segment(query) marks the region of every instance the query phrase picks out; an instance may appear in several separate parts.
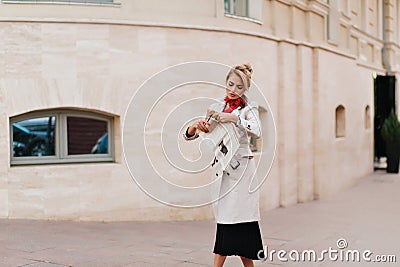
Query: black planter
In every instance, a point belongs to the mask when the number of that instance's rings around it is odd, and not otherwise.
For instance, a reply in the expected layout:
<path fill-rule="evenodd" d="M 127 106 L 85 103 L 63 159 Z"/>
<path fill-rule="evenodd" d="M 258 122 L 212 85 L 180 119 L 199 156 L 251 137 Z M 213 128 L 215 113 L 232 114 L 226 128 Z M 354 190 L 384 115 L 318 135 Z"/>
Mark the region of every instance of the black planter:
<path fill-rule="evenodd" d="M 387 172 L 390 173 L 399 173 L 399 169 L 400 151 L 400 143 L 395 143 L 387 142 L 386 144 L 387 164 Z"/>

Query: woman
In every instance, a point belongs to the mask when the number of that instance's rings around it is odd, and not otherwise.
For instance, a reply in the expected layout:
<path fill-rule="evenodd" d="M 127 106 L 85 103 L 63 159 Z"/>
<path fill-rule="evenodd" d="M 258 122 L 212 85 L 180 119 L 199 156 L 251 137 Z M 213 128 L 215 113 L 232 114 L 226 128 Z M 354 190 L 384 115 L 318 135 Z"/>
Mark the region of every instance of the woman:
<path fill-rule="evenodd" d="M 233 123 L 236 127 L 238 133 L 240 146 L 227 167 L 222 173 L 218 167 L 218 158 L 215 158 L 212 165 L 216 176 L 222 175 L 220 194 L 221 198 L 213 204 L 215 217 L 217 224 L 216 235 L 214 247 L 214 266 L 223 266 L 227 256 L 232 255 L 239 255 L 244 266 L 254 266 L 253 261 L 264 257 L 260 230 L 258 222 L 260 218 L 259 209 L 259 196 L 258 191 L 250 190 L 250 185 L 255 173 L 256 169 L 252 153 L 249 146 L 249 135 L 259 139 L 261 130 L 257 105 L 253 102 L 249 103 L 245 94 L 249 88 L 253 70 L 249 64 L 243 64 L 232 68 L 226 76 L 226 97 L 219 103 L 213 103 L 208 110 L 215 113 L 211 116 L 221 123 Z M 184 136 L 186 140 L 193 140 L 199 136 L 198 131 L 208 132 L 209 120 L 198 120 L 186 130 Z M 220 151 L 227 148 L 222 145 Z"/>

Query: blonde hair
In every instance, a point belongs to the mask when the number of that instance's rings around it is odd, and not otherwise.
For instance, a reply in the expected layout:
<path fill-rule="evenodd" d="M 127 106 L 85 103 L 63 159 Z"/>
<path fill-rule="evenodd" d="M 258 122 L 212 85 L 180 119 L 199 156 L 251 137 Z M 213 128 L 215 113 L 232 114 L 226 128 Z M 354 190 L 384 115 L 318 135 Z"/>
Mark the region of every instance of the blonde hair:
<path fill-rule="evenodd" d="M 250 83 L 253 72 L 253 70 L 250 64 L 248 63 L 244 63 L 246 64 L 238 65 L 237 65 L 231 68 L 231 69 L 227 75 L 226 80 L 227 81 L 232 73 L 233 73 L 239 76 L 242 80 L 244 84 L 245 89 L 248 90 L 250 86 L 251 83 Z"/>

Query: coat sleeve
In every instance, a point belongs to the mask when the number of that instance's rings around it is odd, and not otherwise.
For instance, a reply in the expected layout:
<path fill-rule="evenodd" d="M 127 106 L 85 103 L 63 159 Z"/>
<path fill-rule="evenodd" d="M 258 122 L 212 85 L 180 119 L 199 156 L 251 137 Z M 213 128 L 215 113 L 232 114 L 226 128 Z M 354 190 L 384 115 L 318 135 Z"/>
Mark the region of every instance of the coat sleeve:
<path fill-rule="evenodd" d="M 246 110 L 244 117 L 240 117 L 240 122 L 237 126 L 242 130 L 246 130 L 247 134 L 255 138 L 260 138 L 262 133 L 260 119 L 259 120 L 259 115 L 258 104 L 254 102 L 253 102 L 247 106 L 248 110 Z"/>
<path fill-rule="evenodd" d="M 188 141 L 193 140 L 199 137 L 199 132 L 196 128 L 196 131 L 194 135 L 190 136 L 188 134 L 188 127 L 185 132 L 184 134 L 183 132 L 183 135 L 184 139 Z M 208 110 L 218 110 L 218 103 L 214 103 L 209 106 Z"/>
<path fill-rule="evenodd" d="M 189 126 L 183 134 L 184 139 L 188 141 L 193 140 L 199 137 L 199 135 L 197 129 L 196 130 L 195 134 L 193 135 L 188 135 L 188 132 Z"/>

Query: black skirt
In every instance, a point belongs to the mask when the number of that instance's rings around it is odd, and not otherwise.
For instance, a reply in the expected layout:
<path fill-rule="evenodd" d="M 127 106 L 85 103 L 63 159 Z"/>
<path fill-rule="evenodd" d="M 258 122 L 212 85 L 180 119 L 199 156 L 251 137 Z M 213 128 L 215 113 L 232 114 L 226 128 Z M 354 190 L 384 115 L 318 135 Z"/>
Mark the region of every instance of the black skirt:
<path fill-rule="evenodd" d="M 249 222 L 230 224 L 223 224 L 217 223 L 216 237 L 215 242 L 213 253 L 219 254 L 225 256 L 229 256 L 233 255 L 242 256 L 250 259 L 257 260 L 264 257 L 263 251 L 259 252 L 261 250 L 263 250 L 263 245 L 259 226 L 258 221 Z"/>

